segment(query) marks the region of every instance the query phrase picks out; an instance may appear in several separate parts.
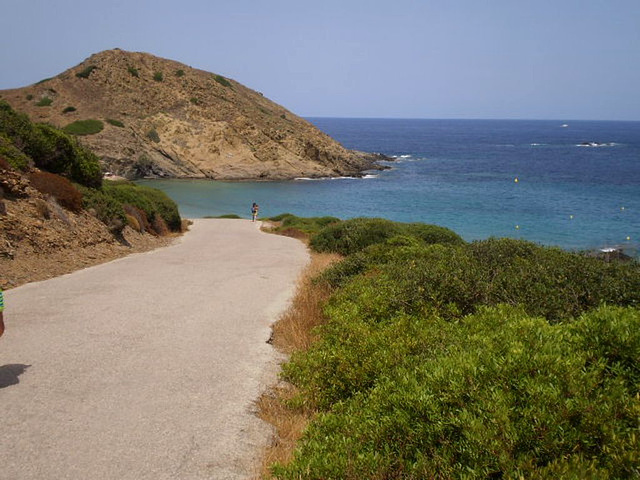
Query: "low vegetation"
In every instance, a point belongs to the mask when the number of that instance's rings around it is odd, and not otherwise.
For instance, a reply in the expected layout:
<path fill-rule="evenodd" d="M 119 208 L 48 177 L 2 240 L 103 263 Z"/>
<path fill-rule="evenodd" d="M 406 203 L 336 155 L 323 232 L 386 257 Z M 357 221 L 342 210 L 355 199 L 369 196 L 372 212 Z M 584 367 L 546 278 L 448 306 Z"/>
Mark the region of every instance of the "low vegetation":
<path fill-rule="evenodd" d="M 64 108 L 62 113 L 64 114 L 76 111 L 77 110 L 76 108 L 72 106 L 69 106 Z"/>
<path fill-rule="evenodd" d="M 127 224 L 138 230 L 161 235 L 181 230 L 182 223 L 176 204 L 161 191 L 127 182 L 102 182 L 102 174 L 98 158 L 89 150 L 78 143 L 75 137 L 50 125 L 32 123 L 26 115 L 15 112 L 6 102 L 0 101 L 0 158 L 2 167 L 26 172 L 31 185 L 42 193 L 55 199 L 60 206 L 77 213 L 84 209 L 92 213 L 118 235 Z"/>
<path fill-rule="evenodd" d="M 6 102 L 0 101 L 0 138 L 4 137 L 9 144 L 4 143 L 6 149 L 14 151 L 6 157 L 16 169 L 24 169 L 24 159 L 29 158 L 29 164 L 47 171 L 65 176 L 74 182 L 94 188 L 100 186 L 102 182 L 102 176 L 98 158 L 91 151 L 80 145 L 74 137 L 50 125 L 32 123 L 26 115 L 15 112 Z"/>
<path fill-rule="evenodd" d="M 37 103 L 36 101 L 36 106 L 42 107 L 46 106 L 50 106 L 53 102 L 53 99 L 49 97 L 42 97 Z"/>
<path fill-rule="evenodd" d="M 121 128 L 125 127 L 124 126 L 123 122 L 120 121 L 115 119 L 110 119 L 110 118 L 105 120 L 111 125 Z"/>
<path fill-rule="evenodd" d="M 76 77 L 85 79 L 89 77 L 93 71 L 97 69 L 98 67 L 94 65 L 90 65 L 85 68 L 76 74 Z"/>
<path fill-rule="evenodd" d="M 214 80 L 221 85 L 225 87 L 230 88 L 232 87 L 232 84 L 224 77 L 220 75 L 214 75 Z"/>
<path fill-rule="evenodd" d="M 127 71 L 128 69 L 129 74 L 134 77 L 137 78 L 139 77 L 139 72 L 136 68 L 132 66 L 128 66 Z"/>
<path fill-rule="evenodd" d="M 298 217 L 289 213 L 286 213 L 266 219 L 273 224 L 273 231 L 283 235 L 301 238 L 301 237 L 308 238 L 312 235 L 317 233 L 326 227 L 341 222 L 338 218 L 329 216 L 325 217 Z"/>
<path fill-rule="evenodd" d="M 297 393 L 287 392 L 281 405 L 290 417 L 303 416 L 313 418 L 297 445 L 293 459 L 277 456 L 270 473 L 282 479 L 318 478 L 630 478 L 640 474 L 639 422 L 640 402 L 640 264 L 611 262 L 517 240 L 497 239 L 466 243 L 451 231 L 426 225 L 393 223 L 374 219 L 356 219 L 327 225 L 310 238 L 313 249 L 348 255 L 316 278 L 315 287 L 329 290 L 322 321 L 314 320 L 314 343 L 295 352 L 282 371 Z"/>
<path fill-rule="evenodd" d="M 158 82 L 162 82 L 164 78 L 163 75 L 163 73 L 159 71 L 155 72 L 154 71 L 153 79 Z"/>
<path fill-rule="evenodd" d="M 155 129 L 152 129 L 148 131 L 146 135 L 149 139 L 156 143 L 159 143 L 160 141 L 160 137 L 158 133 Z"/>
<path fill-rule="evenodd" d="M 91 135 L 96 134 L 102 131 L 105 125 L 99 120 L 91 119 L 85 120 L 78 120 L 71 123 L 65 126 L 63 130 L 67 133 L 75 135 Z"/>
<path fill-rule="evenodd" d="M 185 75 L 185 71 L 182 69 L 178 69 L 175 73 L 176 77 L 183 77 Z"/>
<path fill-rule="evenodd" d="M 54 197 L 61 206 L 76 213 L 83 209 L 82 195 L 78 189 L 67 179 L 62 176 L 43 171 L 34 171 L 29 173 L 29 179 L 32 187 L 36 188 L 40 192 Z"/>

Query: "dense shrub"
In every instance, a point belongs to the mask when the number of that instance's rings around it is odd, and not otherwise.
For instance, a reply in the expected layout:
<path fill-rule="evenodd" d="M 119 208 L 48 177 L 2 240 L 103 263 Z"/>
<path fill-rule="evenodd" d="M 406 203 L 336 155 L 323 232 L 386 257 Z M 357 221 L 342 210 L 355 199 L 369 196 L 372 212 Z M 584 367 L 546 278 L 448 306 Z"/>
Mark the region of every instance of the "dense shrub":
<path fill-rule="evenodd" d="M 232 87 L 232 84 L 224 77 L 220 75 L 214 75 L 214 80 L 221 85 L 225 87 Z"/>
<path fill-rule="evenodd" d="M 99 67 L 92 65 L 88 66 L 81 71 L 77 73 L 76 72 L 76 77 L 81 78 L 89 78 L 90 74 Z"/>
<path fill-rule="evenodd" d="M 640 447 L 637 441 L 639 402 L 637 376 L 637 358 L 640 348 L 640 313 L 637 309 L 603 308 L 586 315 L 572 323 L 554 325 L 528 316 L 519 309 L 504 306 L 483 310 L 455 325 L 429 316 L 400 317 L 376 325 L 368 324 L 370 331 L 358 332 L 356 316 L 339 320 L 331 335 L 336 337 L 327 348 L 343 348 L 337 338 L 341 327 L 346 329 L 346 341 L 355 344 L 341 365 L 330 359 L 333 369 L 347 369 L 333 380 L 338 391 L 343 378 L 369 377 L 371 388 L 334 405 L 331 411 L 318 417 L 306 433 L 291 466 L 275 468 L 277 478 L 629 478 L 639 475 Z M 384 335 L 392 344 L 385 347 Z"/>
<path fill-rule="evenodd" d="M 377 218 L 356 218 L 331 225 L 321 231 L 311 239 L 310 246 L 315 250 L 321 252 L 333 252 L 348 255 L 354 253 L 374 244 L 383 242 L 398 235 L 413 236 L 429 244 L 451 244 L 456 245 L 464 243 L 460 236 L 446 228 L 433 225 L 414 223 L 403 223 Z"/>
<path fill-rule="evenodd" d="M 45 106 L 49 106 L 53 103 L 53 99 L 52 99 L 49 97 L 42 97 L 37 103 L 36 101 L 36 106 L 42 107 Z"/>
<path fill-rule="evenodd" d="M 349 286 L 355 276 L 368 272 L 367 276 L 357 281 L 368 283 L 381 299 L 377 302 L 378 316 L 383 317 L 397 311 L 414 314 L 428 308 L 449 319 L 474 312 L 479 306 L 503 303 L 522 306 L 530 315 L 543 316 L 552 322 L 574 317 L 603 303 L 625 306 L 640 306 L 640 265 L 635 262 L 626 264 L 617 262 L 607 263 L 602 260 L 516 240 L 489 240 L 461 246 L 441 245 L 411 245 L 408 237 L 396 237 L 383 244 L 375 245 L 349 257 L 323 274 L 322 279 L 331 285 L 355 290 L 359 288 Z M 352 292 L 356 299 L 358 292 Z"/>
<path fill-rule="evenodd" d="M 14 168 L 18 170 L 25 171 L 29 166 L 32 163 L 28 156 L 24 154 L 21 150 L 17 148 L 14 144 L 5 134 L 0 132 L 0 157 L 2 157 Z"/>
<path fill-rule="evenodd" d="M 30 101 L 34 98 L 33 94 L 27 94 L 26 97 L 27 100 Z"/>
<path fill-rule="evenodd" d="M 112 198 L 123 204 L 127 204 L 135 206 L 145 212 L 147 218 L 152 219 L 157 214 L 163 219 L 172 231 L 180 231 L 181 225 L 181 220 L 177 206 L 165 193 L 152 188 L 131 184 L 104 184 L 103 191 Z"/>
<path fill-rule="evenodd" d="M 102 189 L 90 188 L 79 186 L 79 189 L 83 195 L 83 207 L 91 212 L 101 221 L 105 224 L 115 233 L 120 233 L 127 223 L 126 216 L 122 203 L 111 196 Z"/>
<path fill-rule="evenodd" d="M 76 111 L 77 110 L 76 108 L 72 106 L 69 106 L 63 109 L 63 114 L 64 114 Z"/>
<path fill-rule="evenodd" d="M 130 75 L 137 78 L 139 77 L 139 72 L 135 67 L 131 66 L 129 66 L 128 69 L 127 69 Z"/>
<path fill-rule="evenodd" d="M 106 119 L 107 123 L 120 128 L 123 128 L 124 126 L 123 122 L 120 121 L 115 119 Z"/>
<path fill-rule="evenodd" d="M 53 196 L 60 205 L 74 212 L 79 212 L 83 207 L 82 195 L 74 185 L 67 179 L 58 175 L 42 171 L 34 171 L 29 174 L 29 178 L 32 186 L 42 193 Z"/>
<path fill-rule="evenodd" d="M 105 125 L 99 120 L 91 119 L 85 120 L 78 120 L 71 123 L 65 126 L 63 130 L 67 133 L 77 135 L 91 135 L 96 134 L 102 131 Z"/>
<path fill-rule="evenodd" d="M 153 230 L 145 212 L 141 209 L 129 204 L 123 204 L 123 208 L 127 216 L 132 217 L 135 221 L 134 225 L 128 221 L 129 224 L 133 226 L 137 226 L 137 230 L 142 231 L 152 232 Z"/>
<path fill-rule="evenodd" d="M 176 76 L 178 77 L 182 77 L 186 74 L 185 73 L 183 69 L 178 69 L 175 73 Z"/>
<path fill-rule="evenodd" d="M 159 71 L 155 72 L 154 71 L 153 79 L 158 82 L 162 82 L 163 80 L 163 73 Z"/>
<path fill-rule="evenodd" d="M 51 126 L 42 124 L 35 124 L 28 135 L 23 151 L 33 159 L 38 167 L 54 173 L 62 174 L 81 184 L 94 187 L 101 185 L 102 178 L 99 161 L 95 155 L 84 147 L 80 146 L 74 138 Z"/>
<path fill-rule="evenodd" d="M 148 131 L 146 135 L 149 139 L 156 143 L 159 143 L 160 141 L 160 137 L 158 133 L 155 129 L 152 129 Z"/>
<path fill-rule="evenodd" d="M 324 228 L 329 225 L 340 222 L 338 218 L 329 216 L 323 217 L 298 217 L 288 213 L 284 213 L 268 219 L 268 221 L 277 222 L 280 224 L 275 230 L 279 232 L 290 230 L 296 230 L 308 235 L 317 233 Z"/>
<path fill-rule="evenodd" d="M 191 103 L 195 105 L 199 105 L 201 104 L 201 100 L 199 98 L 195 97 L 191 97 L 190 100 Z"/>
<path fill-rule="evenodd" d="M 161 236 L 169 235 L 170 231 L 163 217 L 156 213 L 152 220 L 152 224 L 154 232 Z"/>

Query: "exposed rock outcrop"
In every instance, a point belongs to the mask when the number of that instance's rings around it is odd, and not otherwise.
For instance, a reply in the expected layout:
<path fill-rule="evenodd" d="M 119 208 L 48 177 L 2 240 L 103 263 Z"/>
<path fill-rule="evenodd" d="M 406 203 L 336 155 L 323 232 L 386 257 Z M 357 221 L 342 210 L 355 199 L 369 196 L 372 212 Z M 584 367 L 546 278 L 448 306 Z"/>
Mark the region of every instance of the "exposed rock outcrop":
<path fill-rule="evenodd" d="M 55 77 L 24 88 L 0 91 L 0 95 L 17 110 L 27 113 L 33 121 L 50 123 L 62 128 L 75 121 L 93 119 L 103 122 L 104 128 L 98 133 L 80 136 L 80 140 L 100 156 L 105 170 L 129 178 L 149 176 L 170 177 L 205 177 L 215 179 L 276 179 L 352 175 L 375 167 L 376 156 L 348 150 L 306 121 L 254 91 L 228 78 L 144 53 L 136 53 L 115 49 L 93 55 L 80 64 Z"/>

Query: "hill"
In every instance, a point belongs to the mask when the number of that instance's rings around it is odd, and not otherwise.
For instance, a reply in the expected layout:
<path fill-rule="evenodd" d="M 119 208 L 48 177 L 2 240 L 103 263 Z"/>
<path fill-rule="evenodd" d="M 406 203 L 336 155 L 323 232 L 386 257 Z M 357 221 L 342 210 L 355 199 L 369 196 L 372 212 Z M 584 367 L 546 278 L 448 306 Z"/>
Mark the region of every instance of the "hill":
<path fill-rule="evenodd" d="M 128 178 L 151 176 L 226 179 L 280 179 L 350 175 L 375 167 L 376 156 L 348 150 L 306 121 L 254 91 L 231 79 L 146 53 L 136 53 L 115 49 L 94 54 L 80 64 L 54 77 L 23 88 L 0 91 L 0 96 L 15 109 L 25 113 L 35 122 L 49 123 L 78 135 L 80 140 L 100 157 L 103 169 Z"/>

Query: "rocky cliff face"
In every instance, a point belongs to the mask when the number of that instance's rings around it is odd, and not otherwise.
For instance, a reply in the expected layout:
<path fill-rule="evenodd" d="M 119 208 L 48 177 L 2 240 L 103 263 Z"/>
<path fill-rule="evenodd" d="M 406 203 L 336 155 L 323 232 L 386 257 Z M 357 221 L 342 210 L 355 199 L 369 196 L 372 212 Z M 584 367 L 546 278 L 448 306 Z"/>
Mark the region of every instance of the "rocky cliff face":
<path fill-rule="evenodd" d="M 93 55 L 80 64 L 55 77 L 24 88 L 0 91 L 0 96 L 11 104 L 14 109 L 27 113 L 34 122 L 46 122 L 62 128 L 79 120 L 99 120 L 104 128 L 97 133 L 79 136 L 80 141 L 88 146 L 101 158 L 105 171 L 131 178 L 149 176 L 172 177 L 202 177 L 216 179 L 279 179 L 349 175 L 374 167 L 375 156 L 348 150 L 306 121 L 254 91 L 228 78 L 144 53 L 134 53 L 116 49 Z"/>

